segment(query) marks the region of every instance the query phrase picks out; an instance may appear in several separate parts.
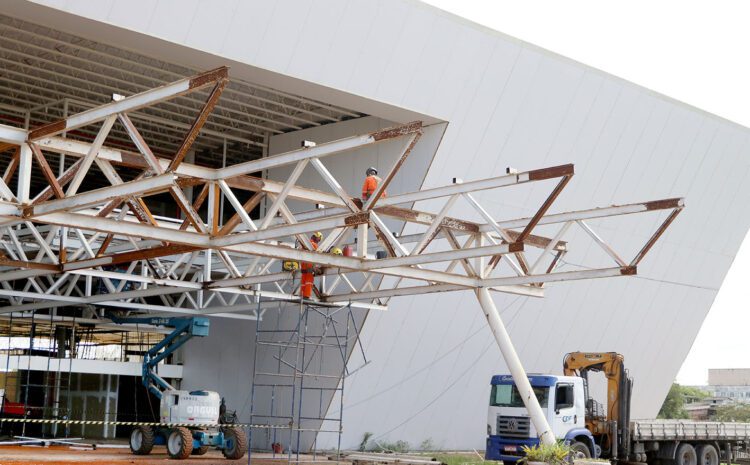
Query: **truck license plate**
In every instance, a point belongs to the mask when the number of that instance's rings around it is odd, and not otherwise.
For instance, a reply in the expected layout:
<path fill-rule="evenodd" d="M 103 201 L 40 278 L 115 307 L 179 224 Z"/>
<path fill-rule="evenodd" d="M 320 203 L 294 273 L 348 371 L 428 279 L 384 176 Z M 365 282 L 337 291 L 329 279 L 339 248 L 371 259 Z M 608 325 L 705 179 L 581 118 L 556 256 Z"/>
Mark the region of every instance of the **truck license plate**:
<path fill-rule="evenodd" d="M 504 447 L 504 451 L 507 452 L 516 452 L 517 449 L 516 446 L 509 445 L 505 445 Z"/>

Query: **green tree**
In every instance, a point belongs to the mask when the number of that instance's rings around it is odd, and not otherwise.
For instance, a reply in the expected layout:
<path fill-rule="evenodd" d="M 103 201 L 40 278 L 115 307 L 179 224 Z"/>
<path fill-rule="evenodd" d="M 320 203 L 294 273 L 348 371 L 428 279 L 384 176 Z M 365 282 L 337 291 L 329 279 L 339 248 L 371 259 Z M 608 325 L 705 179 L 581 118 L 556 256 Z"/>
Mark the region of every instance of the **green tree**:
<path fill-rule="evenodd" d="M 709 395 L 709 393 L 699 388 L 695 387 L 680 386 L 678 385 L 683 396 L 686 401 L 690 398 L 700 400 L 707 398 Z"/>
<path fill-rule="evenodd" d="M 658 414 L 658 418 L 663 419 L 688 419 L 688 414 L 684 407 L 685 403 L 685 395 L 683 389 L 678 383 L 673 383 Z"/>
<path fill-rule="evenodd" d="M 729 405 L 725 405 L 717 406 L 716 411 L 715 421 L 728 422 L 750 422 L 750 405 L 744 404 L 731 404 Z"/>

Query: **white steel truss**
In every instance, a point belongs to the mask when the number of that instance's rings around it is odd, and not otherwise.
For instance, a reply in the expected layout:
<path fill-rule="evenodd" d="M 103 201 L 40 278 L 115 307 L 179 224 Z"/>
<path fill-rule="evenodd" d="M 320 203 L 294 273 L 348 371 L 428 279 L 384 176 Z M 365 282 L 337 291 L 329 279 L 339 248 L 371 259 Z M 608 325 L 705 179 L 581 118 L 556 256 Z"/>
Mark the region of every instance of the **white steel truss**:
<path fill-rule="evenodd" d="M 0 125 L 0 142 L 18 146 L 16 162 L 7 168 L 0 189 L 0 219 L 3 229 L 0 280 L 0 294 L 10 301 L 2 313 L 75 305 L 121 306 L 148 311 L 200 313 L 242 318 L 263 300 L 298 300 L 298 273 L 281 270 L 282 260 L 317 264 L 322 283 L 315 288 L 314 300 L 383 310 L 389 297 L 482 288 L 537 297 L 544 296 L 544 283 L 635 274 L 639 263 L 684 206 L 680 198 L 547 215 L 547 211 L 574 174 L 573 165 L 545 168 L 385 197 L 381 196 L 421 136 L 420 122 L 303 148 L 286 153 L 216 169 L 187 164 L 183 159 L 228 82 L 228 68 L 220 68 L 130 96 L 28 131 Z M 172 159 L 156 157 L 127 114 L 208 86 L 213 88 Z M 325 157 L 383 141 L 403 139 L 402 149 L 374 196 L 364 203 L 346 192 L 324 164 Z M 667 209 L 670 213 L 634 258 L 626 261 L 590 227 L 591 219 Z M 476 199 L 474 193 L 547 180 L 559 181 L 533 217 L 497 222 Z M 578 226 L 614 260 L 613 267 L 563 272 L 554 271 L 568 247 L 563 239 L 571 226 Z M 181 212 L 181 218 L 154 217 L 143 199 L 162 192 L 170 192 Z M 140 152 L 129 152 L 108 147 L 105 140 L 114 120 L 119 120 Z M 79 188 L 94 163 L 101 169 L 113 186 L 79 193 Z M 324 179 L 330 193 L 295 185 L 308 163 Z M 45 158 L 45 152 L 65 153 L 79 160 L 61 175 L 56 177 Z M 93 143 L 59 137 L 60 133 L 105 121 Z M 485 220 L 482 224 L 448 216 L 458 198 L 462 198 Z M 293 164 L 292 175 L 284 182 L 252 177 L 250 173 Z M 50 186 L 32 196 L 28 189 L 31 169 L 41 169 Z M 424 232 L 396 237 L 385 221 L 426 227 Z M 438 198 L 444 202 L 436 214 L 399 206 Z M 553 239 L 532 234 L 534 227 L 558 223 L 563 225 Z M 357 236 L 355 256 L 330 255 L 331 248 L 349 243 Z M 328 233 L 319 250 L 313 252 L 308 238 L 314 230 Z M 291 199 L 311 204 L 310 212 L 291 212 L 285 202 Z M 219 191 L 234 214 L 225 222 L 219 218 Z M 263 218 L 250 218 L 250 213 L 266 197 L 270 203 Z M 118 169 L 142 170 L 133 181 L 123 181 Z M 196 198 L 186 198 L 184 187 L 202 187 Z M 391 285 L 379 285 L 378 276 L 392 276 Z M 385 250 L 386 258 L 374 258 L 375 249 Z M 205 219 L 197 212 L 207 203 Z M 8 185 L 17 176 L 15 193 Z"/>
<path fill-rule="evenodd" d="M 0 181 L 0 298 L 7 302 L 0 311 L 23 319 L 37 310 L 65 307 L 112 308 L 156 314 L 208 315 L 240 319 L 258 319 L 272 301 L 300 301 L 299 271 L 285 271 L 284 262 L 312 264 L 318 277 L 311 300 L 319 305 L 350 306 L 373 310 L 386 310 L 388 299 L 399 296 L 467 290 L 475 292 L 543 441 L 554 441 L 492 300 L 490 291 L 543 298 L 546 283 L 634 275 L 641 261 L 684 207 L 683 199 L 677 198 L 552 214 L 548 211 L 575 173 L 571 164 L 521 172 L 384 197 L 385 191 L 423 134 L 420 121 L 215 169 L 185 163 L 185 158 L 228 83 L 228 68 L 222 67 L 98 106 L 28 131 L 0 125 L 0 143 L 16 150 Z M 171 158 L 157 157 L 128 114 L 206 88 L 210 92 Z M 373 195 L 365 201 L 352 197 L 324 164 L 328 156 L 387 141 L 402 141 L 394 162 Z M 555 184 L 531 217 L 497 221 L 478 199 L 476 193 L 547 181 Z M 630 258 L 596 232 L 592 224 L 609 217 L 662 211 L 662 219 L 636 254 Z M 611 260 L 611 264 L 591 263 L 576 271 L 556 270 L 569 249 L 565 237 L 577 226 Z M 147 203 L 148 196 L 167 193 L 174 199 L 179 217 L 154 216 Z M 139 152 L 130 152 L 107 146 L 106 140 L 114 123 L 119 122 Z M 309 164 L 331 191 L 314 190 L 297 185 L 298 178 Z M 77 161 L 59 175 L 54 174 L 44 152 L 76 157 Z M 92 166 L 96 166 L 112 186 L 82 191 Z M 293 169 L 284 183 L 249 174 L 287 165 Z M 71 130 L 100 124 L 92 143 L 61 136 Z M 482 222 L 450 216 L 457 202 L 465 202 Z M 31 192 L 31 172 L 39 169 L 49 185 L 39 192 Z M 286 204 L 290 199 L 310 205 L 309 211 L 292 211 Z M 536 234 L 536 228 L 559 224 L 552 237 Z M 315 250 L 309 238 L 316 230 L 327 236 Z M 430 200 L 437 212 L 421 211 L 411 205 Z M 263 200 L 267 200 L 263 217 L 253 218 L 252 212 Z M 337 247 L 356 251 L 349 256 L 331 253 Z M 233 214 L 225 222 L 222 216 L 225 207 Z M 410 234 L 394 234 L 406 224 Z"/>

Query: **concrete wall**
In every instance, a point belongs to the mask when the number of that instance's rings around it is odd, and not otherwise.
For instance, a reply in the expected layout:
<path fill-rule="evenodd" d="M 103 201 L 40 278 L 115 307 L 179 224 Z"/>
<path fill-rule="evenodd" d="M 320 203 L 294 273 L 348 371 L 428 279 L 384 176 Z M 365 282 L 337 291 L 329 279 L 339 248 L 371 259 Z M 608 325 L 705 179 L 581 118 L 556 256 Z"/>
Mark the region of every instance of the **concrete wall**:
<path fill-rule="evenodd" d="M 710 368 L 708 371 L 708 384 L 712 386 L 750 386 L 750 369 L 735 369 L 721 368 L 723 369 Z"/>
<path fill-rule="evenodd" d="M 450 123 L 423 185 L 429 187 L 447 183 L 454 175 L 469 180 L 500 174 L 507 165 L 524 170 L 574 161 L 577 175 L 553 208 L 553 212 L 673 196 L 686 196 L 688 207 L 639 269 L 639 277 L 550 286 L 545 300 L 495 296 L 528 370 L 559 372 L 563 355 L 570 350 L 616 350 L 622 352 L 636 380 L 633 417 L 654 416 L 713 301 L 749 225 L 748 138 L 749 130 L 583 65 L 413 1 L 293 1 L 150 2 L 14 1 L 7 4 L 7 13 L 65 28 L 98 40 L 118 41 L 155 57 L 205 68 L 230 62 L 233 75 L 344 106 L 393 121 L 408 121 L 418 112 Z M 415 444 L 427 438 L 444 447 L 483 447 L 489 376 L 506 370 L 471 293 L 393 299 L 389 312 L 370 315 L 363 331 L 372 363 L 353 376 L 347 388 L 345 447 L 355 446 L 366 430 L 381 439 L 405 439 Z M 498 218 L 529 215 L 550 186 L 519 188 L 506 198 L 494 193 L 479 197 Z M 635 250 L 658 221 L 653 214 L 596 224 L 613 243 Z M 604 258 L 578 236 L 571 236 L 571 251 L 562 270 L 572 270 L 584 259 L 596 262 Z M 231 354 L 223 361 L 210 352 L 194 360 L 202 365 L 193 370 L 220 373 L 217 364 L 238 362 Z M 213 340 L 224 346 L 241 324 L 223 324 L 227 338 Z"/>

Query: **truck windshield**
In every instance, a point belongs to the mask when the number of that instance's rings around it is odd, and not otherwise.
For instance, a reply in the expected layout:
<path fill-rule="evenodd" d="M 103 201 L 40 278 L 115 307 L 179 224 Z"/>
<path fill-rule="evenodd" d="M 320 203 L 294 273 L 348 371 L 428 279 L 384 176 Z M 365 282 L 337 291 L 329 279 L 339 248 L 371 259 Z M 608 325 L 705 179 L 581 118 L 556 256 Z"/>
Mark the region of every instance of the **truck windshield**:
<path fill-rule="evenodd" d="M 493 385 L 492 387 L 490 399 L 490 406 L 503 407 L 524 407 L 523 401 L 520 394 L 515 385 L 506 384 L 508 385 Z M 547 407 L 549 387 L 543 387 L 533 387 L 536 396 L 542 408 Z"/>

